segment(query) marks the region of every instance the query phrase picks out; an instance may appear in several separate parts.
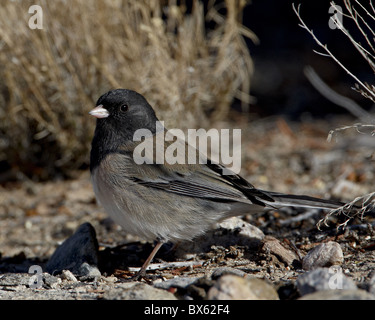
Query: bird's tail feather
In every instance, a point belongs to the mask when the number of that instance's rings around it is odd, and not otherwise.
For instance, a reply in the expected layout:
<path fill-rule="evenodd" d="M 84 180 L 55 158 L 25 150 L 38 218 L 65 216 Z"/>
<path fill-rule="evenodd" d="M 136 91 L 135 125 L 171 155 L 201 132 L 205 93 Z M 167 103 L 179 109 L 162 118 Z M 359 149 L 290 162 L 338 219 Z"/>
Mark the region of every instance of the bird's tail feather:
<path fill-rule="evenodd" d="M 296 207 L 318 208 L 323 209 L 336 209 L 346 204 L 338 201 L 332 200 L 321 199 L 303 195 L 297 195 L 285 194 L 274 192 L 266 191 L 262 191 L 273 198 L 274 202 L 267 201 L 261 200 L 271 207 L 295 206 Z"/>

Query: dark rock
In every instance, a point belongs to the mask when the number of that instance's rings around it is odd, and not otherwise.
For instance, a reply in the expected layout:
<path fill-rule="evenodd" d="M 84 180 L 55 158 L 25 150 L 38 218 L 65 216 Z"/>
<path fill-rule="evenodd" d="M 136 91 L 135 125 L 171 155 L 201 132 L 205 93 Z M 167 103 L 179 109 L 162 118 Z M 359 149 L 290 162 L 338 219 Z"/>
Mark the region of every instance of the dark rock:
<path fill-rule="evenodd" d="M 207 293 L 210 288 L 215 284 L 215 281 L 205 276 L 200 278 L 199 278 L 193 283 L 186 288 L 187 290 L 186 296 L 195 300 L 201 300 L 206 299 Z"/>
<path fill-rule="evenodd" d="M 97 242 L 95 230 L 90 223 L 83 223 L 72 236 L 66 240 L 58 247 L 49 260 L 46 265 L 46 270 L 51 274 L 61 273 L 64 270 L 69 270 L 74 274 L 80 276 L 87 276 L 97 266 L 98 262 L 98 242 Z M 87 265 L 92 266 L 88 269 Z"/>
<path fill-rule="evenodd" d="M 284 282 L 284 281 L 280 283 L 279 283 L 276 289 L 278 293 L 280 300 L 294 300 L 300 297 L 301 296 L 297 288 L 296 283 L 295 281 L 288 281 Z"/>

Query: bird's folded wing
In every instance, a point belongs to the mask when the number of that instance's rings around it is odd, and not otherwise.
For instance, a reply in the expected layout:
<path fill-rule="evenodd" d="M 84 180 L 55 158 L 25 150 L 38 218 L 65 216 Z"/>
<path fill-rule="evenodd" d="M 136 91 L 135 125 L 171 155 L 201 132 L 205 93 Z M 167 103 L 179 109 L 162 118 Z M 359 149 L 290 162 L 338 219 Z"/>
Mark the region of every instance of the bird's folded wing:
<path fill-rule="evenodd" d="M 267 193 L 259 191 L 244 179 L 237 175 L 223 175 L 221 171 L 225 168 L 218 164 L 214 164 L 209 161 L 207 165 L 203 164 L 148 164 L 134 165 L 131 153 L 129 152 L 120 151 L 110 155 L 106 165 L 112 166 L 112 172 L 121 172 L 124 178 L 132 181 L 138 185 L 157 189 L 185 196 L 209 199 L 215 199 L 215 201 L 228 202 L 235 201 L 237 202 L 252 203 L 264 206 L 263 200 L 270 202 L 274 201 Z"/>

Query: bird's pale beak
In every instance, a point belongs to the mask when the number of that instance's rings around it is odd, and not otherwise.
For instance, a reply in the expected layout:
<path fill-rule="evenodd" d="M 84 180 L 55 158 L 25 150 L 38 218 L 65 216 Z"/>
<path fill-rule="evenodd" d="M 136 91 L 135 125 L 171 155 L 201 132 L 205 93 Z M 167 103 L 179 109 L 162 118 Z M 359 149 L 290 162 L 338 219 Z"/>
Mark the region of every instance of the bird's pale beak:
<path fill-rule="evenodd" d="M 93 109 L 89 112 L 89 114 L 97 118 L 105 118 L 109 116 L 109 114 L 108 110 L 103 107 L 103 105 L 99 105 Z"/>

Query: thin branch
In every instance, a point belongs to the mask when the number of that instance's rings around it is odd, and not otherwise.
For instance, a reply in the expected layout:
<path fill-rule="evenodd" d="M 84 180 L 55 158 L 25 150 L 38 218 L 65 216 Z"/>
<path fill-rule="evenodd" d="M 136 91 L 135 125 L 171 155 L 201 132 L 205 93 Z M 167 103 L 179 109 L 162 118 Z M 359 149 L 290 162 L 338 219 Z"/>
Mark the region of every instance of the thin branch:
<path fill-rule="evenodd" d="M 333 103 L 342 107 L 349 111 L 352 114 L 362 121 L 367 121 L 372 120 L 372 115 L 363 109 L 354 101 L 350 99 L 339 94 L 330 88 L 319 76 L 311 66 L 307 66 L 304 70 L 305 75 L 313 86 L 326 98 Z"/>
<path fill-rule="evenodd" d="M 357 12 L 358 16 L 361 20 L 363 23 L 372 34 L 374 37 L 375 35 L 375 31 L 371 29 L 371 28 L 365 19 L 359 14 L 357 10 L 354 10 Z"/>
<path fill-rule="evenodd" d="M 375 9 L 372 3 L 372 1 L 370 1 L 370 5 L 375 15 Z M 375 18 L 374 19 L 375 21 Z"/>
<path fill-rule="evenodd" d="M 300 22 L 300 26 L 308 32 L 313 38 L 318 45 L 323 48 L 332 59 L 348 74 L 363 88 L 365 92 L 367 92 L 374 100 L 375 98 L 375 92 L 371 91 L 366 85 L 344 66 L 343 63 L 336 58 L 328 48 L 327 45 L 323 45 L 313 32 L 313 30 L 309 29 L 303 20 L 300 15 L 300 3 L 297 8 L 297 10 L 293 2 L 292 6 L 294 11 L 298 18 Z"/>
<path fill-rule="evenodd" d="M 374 129 L 371 131 L 371 135 L 374 136 L 375 134 L 375 125 L 371 124 L 364 124 L 359 123 L 351 125 L 347 126 L 343 126 L 332 130 L 331 129 L 328 135 L 327 140 L 329 142 L 332 140 L 333 136 L 337 134 L 338 132 L 343 131 L 349 129 L 356 129 L 357 132 L 361 134 L 366 134 L 366 133 L 361 131 L 361 129 Z"/>
<path fill-rule="evenodd" d="M 343 26 L 341 21 L 336 21 L 337 24 L 340 29 L 349 39 L 355 47 L 365 59 L 369 64 L 371 68 L 375 71 L 375 64 L 371 59 L 371 58 L 375 58 L 373 54 L 372 54 L 359 43 L 356 41 L 354 39 L 349 33 Z M 359 17 L 369 29 L 374 35 L 374 33 L 371 29 L 366 23 L 365 21 L 355 8 L 353 8 L 348 0 L 345 0 L 344 2 L 347 9 L 350 14 L 350 18 L 354 21 L 357 27 L 363 36 L 366 40 L 367 44 L 370 46 L 371 50 L 375 52 L 374 48 L 371 43 L 371 42 L 368 38 L 367 33 L 364 31 L 359 23 L 358 18 Z"/>
<path fill-rule="evenodd" d="M 374 21 L 375 19 L 375 17 L 369 13 L 369 11 L 357 0 L 354 1 L 367 13 L 368 17 L 369 15 Z M 371 6 L 373 8 L 374 14 L 375 12 L 375 11 L 373 7 L 372 6 L 372 1 L 369 2 Z"/>
<path fill-rule="evenodd" d="M 319 55 L 326 57 L 330 57 L 330 55 L 325 53 L 320 52 L 316 50 L 313 50 L 313 52 Z"/>
<path fill-rule="evenodd" d="M 192 267 L 201 266 L 204 262 L 204 260 L 200 260 L 198 261 L 190 261 L 174 262 L 156 263 L 150 264 L 147 268 L 148 272 L 150 270 L 158 270 L 170 268 L 174 268 L 189 267 L 194 268 Z M 137 272 L 141 269 L 138 267 L 128 267 L 128 270 L 132 272 Z"/>
<path fill-rule="evenodd" d="M 328 220 L 330 216 L 334 215 L 338 215 L 342 214 L 348 218 L 342 223 L 338 225 L 337 229 L 342 228 L 344 229 L 347 225 L 349 221 L 356 217 L 363 219 L 364 214 L 371 211 L 375 208 L 375 192 L 356 198 L 352 201 L 336 209 L 332 210 L 320 220 L 317 224 L 319 230 L 322 224 L 328 227 Z M 360 207 L 360 209 L 356 209 Z"/>

